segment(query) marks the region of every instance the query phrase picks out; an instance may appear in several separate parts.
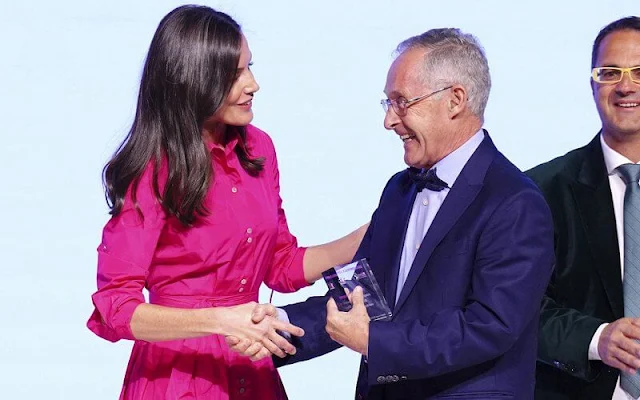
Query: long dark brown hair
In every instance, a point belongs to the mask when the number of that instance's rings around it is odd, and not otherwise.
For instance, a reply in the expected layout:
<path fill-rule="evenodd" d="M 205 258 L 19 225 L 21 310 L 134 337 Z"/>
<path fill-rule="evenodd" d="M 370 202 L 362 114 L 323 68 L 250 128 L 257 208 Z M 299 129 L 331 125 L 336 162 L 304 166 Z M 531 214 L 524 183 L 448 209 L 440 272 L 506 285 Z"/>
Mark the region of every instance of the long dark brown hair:
<path fill-rule="evenodd" d="M 174 216 L 184 225 L 191 225 L 199 215 L 207 215 L 204 199 L 213 178 L 210 155 L 203 143 L 202 130 L 205 121 L 222 106 L 235 80 L 242 42 L 241 27 L 227 14 L 202 6 L 187 5 L 176 8 L 162 19 L 153 37 L 143 69 L 134 122 L 127 136 L 103 170 L 103 182 L 111 215 L 117 215 L 122 211 L 127 191 L 130 187 L 135 207 L 139 210 L 135 194 L 142 174 L 149 163 L 153 163 L 153 190 L 167 215 Z M 252 158 L 246 145 L 246 127 L 227 126 L 223 135 L 223 142 L 235 136 L 239 139 L 235 151 L 244 169 L 254 177 L 263 169 L 264 158 Z M 167 167 L 167 178 L 162 195 L 159 188 L 158 172 L 163 161 Z"/>

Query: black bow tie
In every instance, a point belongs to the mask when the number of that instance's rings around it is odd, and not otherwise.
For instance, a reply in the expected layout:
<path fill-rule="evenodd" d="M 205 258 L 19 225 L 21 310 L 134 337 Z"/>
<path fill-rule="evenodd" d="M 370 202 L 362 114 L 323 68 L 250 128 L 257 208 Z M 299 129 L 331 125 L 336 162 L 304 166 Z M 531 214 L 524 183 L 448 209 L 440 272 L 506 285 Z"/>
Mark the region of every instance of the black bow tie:
<path fill-rule="evenodd" d="M 409 175 L 411 179 L 416 186 L 418 191 L 419 192 L 426 188 L 427 189 L 433 191 L 440 191 L 446 188 L 449 188 L 448 184 L 440 179 L 436 174 L 436 169 L 434 168 L 430 169 L 426 171 L 415 168 L 411 167 L 413 168 L 409 168 Z"/>

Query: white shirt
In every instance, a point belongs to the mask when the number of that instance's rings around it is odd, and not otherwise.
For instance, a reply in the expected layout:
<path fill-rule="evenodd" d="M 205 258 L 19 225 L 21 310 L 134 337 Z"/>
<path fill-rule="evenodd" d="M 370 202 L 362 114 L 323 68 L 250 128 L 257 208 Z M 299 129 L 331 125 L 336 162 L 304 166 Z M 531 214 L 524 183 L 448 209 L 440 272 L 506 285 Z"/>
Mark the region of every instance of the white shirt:
<path fill-rule="evenodd" d="M 399 297 L 419 248 L 435 217 L 455 181 L 468 161 L 484 139 L 484 133 L 481 129 L 461 146 L 434 165 L 438 177 L 450 186 L 438 192 L 425 189 L 418 193 L 414 202 L 405 237 L 400 263 L 396 293 L 396 303 Z"/>
<path fill-rule="evenodd" d="M 608 174 L 612 197 L 615 218 L 619 249 L 621 270 L 621 276 L 624 277 L 624 197 L 626 186 L 623 180 L 614 170 L 621 165 L 631 163 L 631 161 L 608 146 L 605 142 L 601 133 L 600 138 L 601 145 Z M 602 331 L 609 324 L 605 323 L 600 326 L 596 331 L 590 343 L 589 350 L 589 360 L 601 360 L 598 350 L 598 344 Z M 620 387 L 620 380 L 619 377 L 611 400 L 636 400 Z"/>

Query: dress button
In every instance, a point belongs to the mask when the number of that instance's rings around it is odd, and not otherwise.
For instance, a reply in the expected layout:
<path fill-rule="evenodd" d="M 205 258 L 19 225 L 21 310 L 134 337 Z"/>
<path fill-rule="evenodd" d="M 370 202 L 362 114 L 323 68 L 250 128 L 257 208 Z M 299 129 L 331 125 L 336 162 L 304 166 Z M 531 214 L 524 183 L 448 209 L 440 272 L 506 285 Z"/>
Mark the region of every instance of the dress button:
<path fill-rule="evenodd" d="M 428 199 L 424 199 L 423 201 L 423 205 L 426 206 L 427 206 L 429 202 Z"/>
<path fill-rule="evenodd" d="M 240 394 L 243 394 L 245 392 L 245 388 L 240 388 L 239 391 Z"/>
<path fill-rule="evenodd" d="M 252 232 L 252 228 L 249 228 L 245 231 L 249 234 L 253 233 Z"/>
<path fill-rule="evenodd" d="M 236 187 L 232 187 L 231 191 L 234 193 L 238 192 L 237 191 L 237 188 Z"/>
<path fill-rule="evenodd" d="M 250 236 L 248 239 L 247 237 L 247 242 L 250 243 L 252 242 L 252 238 Z"/>
<path fill-rule="evenodd" d="M 246 279 L 242 279 L 241 282 L 241 284 L 244 284 L 242 285 L 246 284 L 247 280 Z"/>
<path fill-rule="evenodd" d="M 240 378 L 239 381 L 239 382 L 242 386 L 245 382 L 245 379 L 244 378 Z"/>
<path fill-rule="evenodd" d="M 415 249 L 418 250 L 419 250 L 420 246 L 420 243 L 418 243 L 415 245 Z"/>
<path fill-rule="evenodd" d="M 240 287 L 238 291 L 240 292 L 243 292 L 244 290 L 244 288 L 242 287 L 241 288 Z"/>

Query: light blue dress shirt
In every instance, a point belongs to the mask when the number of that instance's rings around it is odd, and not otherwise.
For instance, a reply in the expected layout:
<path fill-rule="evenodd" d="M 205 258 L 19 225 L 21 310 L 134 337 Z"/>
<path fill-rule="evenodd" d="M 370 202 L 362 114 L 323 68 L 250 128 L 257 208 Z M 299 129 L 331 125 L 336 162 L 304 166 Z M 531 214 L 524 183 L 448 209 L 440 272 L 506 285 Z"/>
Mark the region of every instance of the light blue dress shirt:
<path fill-rule="evenodd" d="M 414 260 L 423 240 L 429 229 L 437 213 L 444 201 L 463 168 L 484 139 L 484 132 L 480 130 L 461 146 L 434 165 L 438 177 L 450 186 L 438 192 L 425 189 L 418 193 L 414 202 L 405 237 L 401 258 L 396 293 L 396 303 L 399 297 Z"/>

